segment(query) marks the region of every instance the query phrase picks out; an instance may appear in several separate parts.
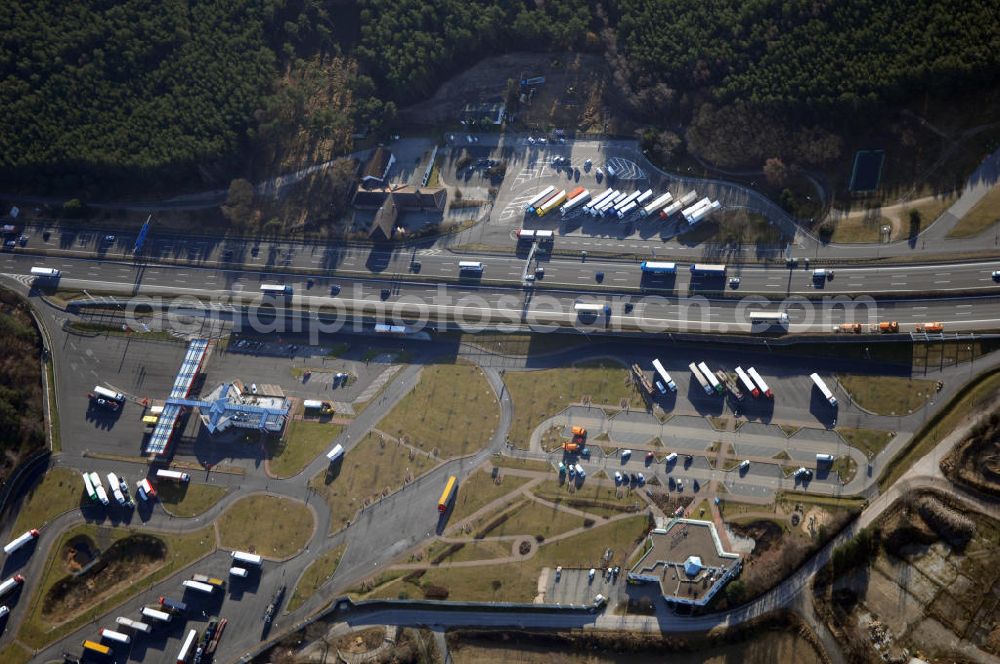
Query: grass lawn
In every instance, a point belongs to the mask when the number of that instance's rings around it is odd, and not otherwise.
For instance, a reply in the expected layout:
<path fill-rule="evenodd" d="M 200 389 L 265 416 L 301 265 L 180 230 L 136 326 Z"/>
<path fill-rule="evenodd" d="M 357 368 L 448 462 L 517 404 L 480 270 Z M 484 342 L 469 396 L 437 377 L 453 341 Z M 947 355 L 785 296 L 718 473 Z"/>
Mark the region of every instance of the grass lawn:
<path fill-rule="evenodd" d="M 268 443 L 268 468 L 271 474 L 279 478 L 286 478 L 294 476 L 317 457 L 332 448 L 332 441 L 340 434 L 342 427 L 336 424 L 303 420 L 293 420 L 285 437 Z"/>
<path fill-rule="evenodd" d="M 616 488 L 612 486 L 603 486 L 595 484 L 586 484 L 572 492 L 566 486 L 562 486 L 556 481 L 548 481 L 539 484 L 533 489 L 533 493 L 540 498 L 582 511 L 607 518 L 626 512 L 633 508 L 643 509 L 646 503 L 631 493 L 623 491 L 621 497 L 618 497 Z"/>
<path fill-rule="evenodd" d="M 959 220 L 947 237 L 968 237 L 976 235 L 986 230 L 1000 220 L 1000 187 L 994 186 L 964 217 Z"/>
<path fill-rule="evenodd" d="M 40 528 L 56 517 L 65 512 L 79 507 L 88 499 L 83 496 L 84 484 L 80 473 L 64 468 L 50 468 L 39 483 L 29 491 L 20 508 L 12 533 L 20 534 L 31 528 Z"/>
<path fill-rule="evenodd" d="M 505 380 L 513 402 L 514 408 L 510 437 L 516 447 L 526 448 L 532 430 L 545 419 L 558 413 L 571 403 L 586 402 L 609 406 L 615 410 L 619 409 L 623 400 L 630 405 L 643 404 L 642 399 L 630 379 L 628 369 L 615 362 L 608 362 L 603 364 L 533 371 L 510 371 L 505 374 Z"/>
<path fill-rule="evenodd" d="M 333 532 L 341 529 L 368 500 L 393 491 L 401 487 L 405 481 L 418 477 L 438 464 L 435 460 L 424 454 L 418 453 L 403 445 L 387 440 L 383 443 L 377 434 L 371 433 L 343 457 L 342 463 L 319 473 L 310 482 L 310 486 L 326 500 L 331 510 L 331 528 Z"/>
<path fill-rule="evenodd" d="M 888 218 L 878 215 L 871 217 L 861 213 L 852 213 L 833 221 L 833 232 L 826 241 L 832 243 L 876 243 L 880 241 L 881 227 L 887 225 L 892 227 L 892 222 Z M 899 239 L 898 233 L 893 232 L 891 239 L 895 240 Z"/>
<path fill-rule="evenodd" d="M 492 465 L 496 467 L 539 472 L 556 472 L 551 464 L 544 461 L 533 459 L 522 459 L 503 456 L 498 457 L 494 456 L 491 460 Z"/>
<path fill-rule="evenodd" d="M 935 394 L 936 381 L 889 376 L 838 374 L 837 378 L 843 388 L 849 393 L 856 404 L 867 410 L 880 415 L 906 415 L 920 408 Z"/>
<path fill-rule="evenodd" d="M 909 469 L 912 464 L 925 455 L 944 438 L 963 423 L 974 412 L 993 399 L 1000 386 L 1000 372 L 992 372 L 965 387 L 945 406 L 932 416 L 914 436 L 909 445 L 890 461 L 889 465 L 879 480 L 880 491 L 884 492 Z"/>
<path fill-rule="evenodd" d="M 466 543 L 459 549 L 441 559 L 439 563 L 447 563 L 477 560 L 487 560 L 506 557 L 511 555 L 515 541 L 507 540 L 500 541 L 487 539 L 470 541 Z M 442 555 L 451 545 L 442 542 L 435 550 L 435 555 Z M 427 555 L 428 563 L 435 556 Z"/>
<path fill-rule="evenodd" d="M 436 451 L 436 455 L 444 459 L 473 453 L 485 447 L 495 431 L 499 421 L 499 404 L 493 391 L 478 367 L 466 364 L 440 365 L 427 366 L 422 370 L 419 383 L 379 424 L 379 429 L 398 437 L 406 437 L 409 443 L 428 452 Z"/>
<path fill-rule="evenodd" d="M 459 485 L 458 490 L 449 519 L 453 524 L 464 519 L 491 502 L 505 495 L 512 493 L 529 481 L 529 478 L 520 477 L 513 475 L 501 474 L 502 480 L 500 484 L 496 483 L 489 472 L 480 470 L 473 473 Z"/>
<path fill-rule="evenodd" d="M 529 501 L 514 511 L 511 517 L 499 526 L 488 533 L 486 537 L 497 537 L 507 535 L 525 535 L 533 537 L 541 536 L 547 538 L 584 526 L 584 518 L 561 511 L 534 501 Z"/>
<path fill-rule="evenodd" d="M 748 503 L 731 500 L 721 499 L 719 506 L 719 510 L 725 522 L 749 513 L 770 512 L 774 513 L 774 506 L 770 504 L 762 504 Z"/>
<path fill-rule="evenodd" d="M 254 553 L 271 558 L 285 558 L 302 550 L 311 538 L 315 521 L 311 511 L 303 503 L 289 499 L 270 495 L 252 495 L 234 502 L 219 518 L 217 524 L 221 546 Z"/>
<path fill-rule="evenodd" d="M 498 332 L 467 333 L 449 332 L 437 337 L 461 343 L 473 344 L 490 352 L 513 356 L 528 356 L 563 351 L 569 348 L 584 345 L 590 343 L 587 339 L 581 336 L 572 336 L 564 334 L 536 334 L 516 333 L 506 334 Z"/>
<path fill-rule="evenodd" d="M 609 545 L 615 550 L 614 561 L 622 562 L 649 528 L 647 515 L 639 515 L 600 526 L 557 542 L 543 543 L 534 556 L 525 561 L 461 568 L 430 568 L 423 575 L 408 581 L 402 578 L 379 589 L 372 597 L 395 597 L 424 598 L 423 588 L 431 585 L 448 588 L 450 600 L 531 602 L 537 593 L 537 580 L 542 568 L 556 566 L 589 568 L 598 564 Z"/>
<path fill-rule="evenodd" d="M 821 495 L 795 491 L 778 491 L 775 498 L 776 503 L 784 502 L 792 504 L 796 503 L 809 504 L 846 509 L 852 511 L 860 511 L 867 501 L 863 496 L 842 497 Z"/>
<path fill-rule="evenodd" d="M 16 643 L 10 643 L 0 648 L 0 662 L 4 662 L 4 664 L 27 664 L 32 659 L 32 653 Z"/>
<path fill-rule="evenodd" d="M 869 459 L 877 455 L 893 439 L 893 432 L 887 431 L 862 428 L 858 429 L 854 428 L 838 427 L 836 430 L 844 439 L 849 445 L 858 449 L 865 453 Z"/>
<path fill-rule="evenodd" d="M 53 553 L 46 562 L 41 580 L 37 585 L 18 633 L 18 639 L 24 644 L 37 649 L 55 641 L 108 611 L 112 607 L 142 591 L 215 550 L 216 543 L 214 531 L 209 527 L 196 531 L 162 536 L 151 533 L 166 543 L 167 558 L 144 576 L 123 578 L 113 586 L 93 593 L 91 603 L 76 613 L 73 618 L 54 626 L 42 618 L 43 599 L 56 582 L 68 575 L 62 561 L 67 542 L 78 536 L 86 536 L 104 551 L 115 542 L 142 531 L 123 528 L 112 528 L 81 524 L 65 532 L 52 549 Z"/>
<path fill-rule="evenodd" d="M 780 229 L 773 225 L 762 215 L 738 211 L 714 215 L 679 236 L 676 240 L 685 244 L 697 244 L 710 241 L 731 244 L 778 244 L 783 236 Z"/>
<path fill-rule="evenodd" d="M 831 467 L 832 471 L 837 473 L 843 483 L 848 483 L 855 477 L 857 470 L 857 464 L 850 456 L 843 456 L 835 459 Z"/>
<path fill-rule="evenodd" d="M 332 577 L 336 570 L 347 545 L 343 544 L 318 556 L 306 569 L 301 576 L 285 609 L 286 612 L 292 612 L 304 603 L 327 581 Z"/>
<path fill-rule="evenodd" d="M 192 517 L 202 514 L 221 500 L 228 492 L 227 488 L 218 486 L 189 482 L 184 483 L 176 482 L 162 482 L 157 485 L 157 498 L 167 512 L 177 517 Z"/>

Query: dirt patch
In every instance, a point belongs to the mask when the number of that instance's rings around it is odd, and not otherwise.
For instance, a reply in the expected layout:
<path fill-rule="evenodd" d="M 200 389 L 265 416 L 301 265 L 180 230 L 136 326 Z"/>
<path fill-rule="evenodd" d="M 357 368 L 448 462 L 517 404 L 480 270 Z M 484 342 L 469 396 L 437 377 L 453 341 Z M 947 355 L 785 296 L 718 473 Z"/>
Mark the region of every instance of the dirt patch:
<path fill-rule="evenodd" d="M 76 574 L 93 562 L 97 555 L 97 550 L 92 540 L 85 536 L 81 536 L 72 539 L 67 544 L 62 559 L 64 564 L 64 568 L 67 573 Z"/>
<path fill-rule="evenodd" d="M 73 617 L 83 608 L 96 604 L 104 597 L 112 594 L 124 586 L 130 585 L 134 579 L 143 578 L 165 562 L 167 551 L 166 544 L 158 538 L 147 535 L 137 534 L 114 543 L 107 551 L 98 554 L 88 538 L 76 538 L 67 545 L 65 558 L 67 566 L 78 564 L 89 555 L 98 558 L 83 574 L 67 576 L 57 581 L 48 591 L 43 600 L 41 615 L 46 621 L 57 624 Z"/>
<path fill-rule="evenodd" d="M 455 122 L 467 104 L 501 101 L 507 96 L 508 81 L 516 83 L 522 74 L 532 77 L 545 76 L 545 82 L 526 95 L 524 102 L 507 111 L 516 115 L 516 125 L 524 127 L 560 127 L 569 130 L 603 132 L 612 119 L 605 116 L 605 92 L 609 77 L 606 63 L 599 55 L 568 53 L 514 53 L 484 59 L 442 84 L 431 98 L 400 111 L 400 118 L 404 123 L 432 126 Z"/>
<path fill-rule="evenodd" d="M 383 644 L 385 639 L 385 629 L 381 627 L 375 627 L 348 634 L 340 638 L 336 643 L 337 650 L 353 654 L 357 654 L 369 652 L 375 649 Z"/>
<path fill-rule="evenodd" d="M 817 507 L 812 507 L 803 516 L 800 521 L 799 526 L 804 533 L 811 536 L 815 536 L 818 532 L 820 527 L 827 526 L 831 521 L 832 515 L 827 511 Z"/>
<path fill-rule="evenodd" d="M 975 490 L 995 497 L 1000 495 L 1000 411 L 995 410 L 987 419 L 973 428 L 968 437 L 957 445 L 940 463 L 941 470 L 952 481 L 969 486 Z"/>

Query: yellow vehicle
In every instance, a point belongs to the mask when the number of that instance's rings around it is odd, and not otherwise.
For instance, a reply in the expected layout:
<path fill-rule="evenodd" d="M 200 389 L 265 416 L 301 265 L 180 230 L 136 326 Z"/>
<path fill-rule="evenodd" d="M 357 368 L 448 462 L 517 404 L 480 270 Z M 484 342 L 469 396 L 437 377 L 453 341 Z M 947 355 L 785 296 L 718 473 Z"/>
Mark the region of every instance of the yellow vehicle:
<path fill-rule="evenodd" d="M 439 512 L 446 512 L 450 503 L 454 497 L 457 484 L 457 476 L 450 476 L 447 482 L 438 504 L 438 508 Z"/>
<path fill-rule="evenodd" d="M 111 652 L 111 648 L 100 643 L 94 642 L 86 639 L 82 644 L 83 650 L 104 655 L 109 655 Z"/>

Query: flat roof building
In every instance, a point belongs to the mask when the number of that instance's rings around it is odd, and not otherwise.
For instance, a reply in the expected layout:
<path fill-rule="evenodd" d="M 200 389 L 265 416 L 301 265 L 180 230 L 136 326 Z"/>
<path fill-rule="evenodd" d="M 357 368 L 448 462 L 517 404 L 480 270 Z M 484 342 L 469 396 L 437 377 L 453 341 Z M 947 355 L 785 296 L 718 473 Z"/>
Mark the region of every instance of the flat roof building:
<path fill-rule="evenodd" d="M 628 579 L 634 582 L 659 584 L 661 594 L 667 603 L 702 607 L 706 606 L 720 589 L 741 572 L 742 560 L 741 555 L 725 551 L 713 522 L 675 517 L 663 527 L 654 528 L 647 537 L 647 551 L 628 573 Z"/>

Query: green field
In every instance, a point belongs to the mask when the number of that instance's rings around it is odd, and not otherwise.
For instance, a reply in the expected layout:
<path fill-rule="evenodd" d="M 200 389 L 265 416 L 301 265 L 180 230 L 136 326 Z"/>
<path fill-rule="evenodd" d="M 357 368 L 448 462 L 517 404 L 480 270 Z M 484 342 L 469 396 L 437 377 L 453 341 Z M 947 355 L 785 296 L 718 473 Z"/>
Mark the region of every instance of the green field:
<path fill-rule="evenodd" d="M 113 607 L 215 550 L 216 543 L 214 530 L 209 527 L 197 531 L 163 536 L 152 533 L 167 545 L 167 557 L 162 563 L 140 575 L 122 578 L 117 584 L 93 595 L 92 601 L 80 607 L 71 619 L 56 625 L 48 623 L 42 616 L 43 599 L 56 582 L 68 575 L 62 559 L 68 541 L 79 536 L 86 536 L 104 551 L 112 544 L 138 532 L 131 529 L 102 527 L 89 524 L 81 524 L 65 532 L 52 549 L 52 553 L 45 564 L 43 575 L 30 602 L 27 612 L 18 632 L 18 641 L 34 648 L 40 648 L 64 636 L 108 611 Z"/>
<path fill-rule="evenodd" d="M 566 539 L 540 545 L 536 554 L 527 560 L 493 565 L 445 568 L 431 568 L 422 574 L 417 573 L 388 583 L 373 593 L 373 597 L 395 598 L 400 597 L 423 598 L 426 588 L 433 586 L 446 589 L 448 600 L 530 602 L 536 595 L 538 577 L 543 567 L 589 567 L 598 565 L 603 554 L 610 545 L 615 551 L 614 561 L 622 565 L 639 539 L 648 531 L 648 516 L 642 514 L 600 525 Z"/>
<path fill-rule="evenodd" d="M 443 459 L 474 453 L 487 445 L 499 422 L 499 405 L 493 391 L 478 367 L 466 364 L 444 365 L 429 365 L 422 370 L 419 383 L 379 424 L 380 429 L 394 436 L 407 439 L 408 443 Z"/>
<path fill-rule="evenodd" d="M 473 473 L 459 485 L 449 520 L 453 524 L 469 516 L 486 505 L 503 496 L 512 493 L 529 481 L 528 478 L 520 477 L 501 473 L 503 479 L 498 485 L 489 472 L 480 470 Z"/>
<path fill-rule="evenodd" d="M 330 448 L 342 429 L 341 425 L 307 420 L 292 420 L 285 438 L 268 443 L 268 469 L 273 476 L 280 478 L 292 477 L 300 472 L 311 462 Z"/>
<path fill-rule="evenodd" d="M 192 517 L 202 514 L 217 503 L 228 493 L 228 489 L 224 487 L 191 482 L 182 483 L 176 482 L 160 482 L 157 486 L 157 498 L 166 511 L 176 517 Z"/>
<path fill-rule="evenodd" d="M 533 488 L 532 492 L 538 497 L 551 502 L 556 502 L 571 508 L 606 518 L 627 512 L 632 508 L 643 509 L 647 505 L 642 499 L 632 493 L 622 491 L 620 497 L 616 488 L 612 486 L 593 484 L 585 484 L 574 491 L 556 481 L 546 481 Z"/>
<path fill-rule="evenodd" d="M 879 430 L 838 427 L 836 430 L 845 440 L 849 445 L 864 452 L 869 459 L 878 454 L 893 439 L 893 432 Z"/>
<path fill-rule="evenodd" d="M 947 237 L 968 237 L 978 235 L 993 226 L 1000 218 L 1000 187 L 995 186 L 963 217 L 956 224 Z"/>
<path fill-rule="evenodd" d="M 597 405 L 605 405 L 617 411 L 623 402 L 635 406 L 643 403 L 641 397 L 633 386 L 627 368 L 615 362 L 605 362 L 574 367 L 533 371 L 509 371 L 503 376 L 514 405 L 514 412 L 510 435 L 510 439 L 515 446 L 526 450 L 531 432 L 544 420 L 559 413 L 572 403 L 587 402 Z"/>
<path fill-rule="evenodd" d="M 855 403 L 864 409 L 880 415 L 906 415 L 920 408 L 934 395 L 936 381 L 890 376 L 856 375 L 838 374 L 837 379 L 841 385 L 851 396 Z"/>
<path fill-rule="evenodd" d="M 347 545 L 343 544 L 320 555 L 306 568 L 295 587 L 294 591 L 285 609 L 286 613 L 294 611 L 305 602 L 327 581 L 334 575 Z"/>
<path fill-rule="evenodd" d="M 19 511 L 12 532 L 19 534 L 31 528 L 40 528 L 59 515 L 70 510 L 78 508 L 90 499 L 84 496 L 84 484 L 80 473 L 64 468 L 50 468 L 43 477 L 41 482 L 31 489 L 25 498 Z"/>
<path fill-rule="evenodd" d="M 418 477 L 437 465 L 437 461 L 429 456 L 387 439 L 383 442 L 377 434 L 371 433 L 347 453 L 340 464 L 319 473 L 311 479 L 309 485 L 328 502 L 331 510 L 331 530 L 335 532 L 344 526 L 366 502 L 399 489 L 407 480 Z"/>
<path fill-rule="evenodd" d="M 252 552 L 267 557 L 281 559 L 296 554 L 304 548 L 312 536 L 315 522 L 312 512 L 305 504 L 286 498 L 270 495 L 250 495 L 235 502 L 217 520 L 220 544 L 226 548 Z"/>
<path fill-rule="evenodd" d="M 939 409 L 914 436 L 909 445 L 893 458 L 879 480 L 879 488 L 883 493 L 910 468 L 916 461 L 924 456 L 949 434 L 966 422 L 970 415 L 974 413 L 992 400 L 1000 388 L 1000 373 L 992 372 L 980 377 L 966 386 L 950 402 Z"/>
<path fill-rule="evenodd" d="M 489 531 L 486 537 L 496 537 L 508 535 L 524 535 L 536 538 L 540 537 L 547 538 L 584 526 L 584 517 L 571 514 L 534 501 L 529 501 L 513 511 L 510 517 L 497 527 Z M 487 517 L 484 521 L 491 520 Z"/>

